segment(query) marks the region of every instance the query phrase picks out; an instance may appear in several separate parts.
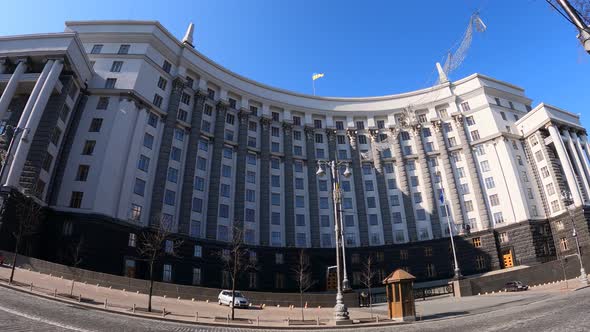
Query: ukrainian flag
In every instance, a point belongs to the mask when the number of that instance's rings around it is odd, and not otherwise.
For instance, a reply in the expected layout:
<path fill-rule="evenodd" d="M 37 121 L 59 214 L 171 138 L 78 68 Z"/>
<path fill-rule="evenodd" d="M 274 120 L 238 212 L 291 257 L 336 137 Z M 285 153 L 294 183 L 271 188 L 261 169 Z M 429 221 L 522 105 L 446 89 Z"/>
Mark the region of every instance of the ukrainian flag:
<path fill-rule="evenodd" d="M 318 79 L 323 77 L 324 75 L 324 73 L 314 73 L 312 76 L 312 80 L 314 81 Z"/>

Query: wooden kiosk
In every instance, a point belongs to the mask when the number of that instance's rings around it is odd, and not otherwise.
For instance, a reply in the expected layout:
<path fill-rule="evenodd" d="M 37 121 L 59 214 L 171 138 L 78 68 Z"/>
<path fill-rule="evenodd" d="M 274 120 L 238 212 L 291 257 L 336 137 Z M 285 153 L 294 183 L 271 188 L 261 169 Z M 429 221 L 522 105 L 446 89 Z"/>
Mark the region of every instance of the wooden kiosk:
<path fill-rule="evenodd" d="M 414 276 L 401 269 L 397 269 L 388 276 L 383 282 L 385 285 L 387 297 L 389 318 L 394 320 L 409 321 L 415 321 L 415 307 L 413 287 Z"/>

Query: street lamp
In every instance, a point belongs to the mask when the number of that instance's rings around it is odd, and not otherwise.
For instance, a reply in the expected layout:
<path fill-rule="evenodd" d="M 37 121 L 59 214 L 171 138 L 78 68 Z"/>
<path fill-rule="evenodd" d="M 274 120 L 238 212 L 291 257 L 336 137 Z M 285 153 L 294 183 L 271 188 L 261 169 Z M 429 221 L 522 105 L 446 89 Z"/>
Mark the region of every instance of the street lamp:
<path fill-rule="evenodd" d="M 574 215 L 575 205 L 571 210 L 570 206 L 574 204 L 572 196 L 570 192 L 562 189 L 561 196 L 569 215 L 572 226 L 572 235 L 575 240 L 577 252 L 577 256 L 579 260 L 580 268 L 580 276 L 579 278 L 583 285 L 589 285 L 588 280 L 586 272 L 583 265 L 579 243 L 574 219 Z"/>
<path fill-rule="evenodd" d="M 326 174 L 324 167 L 330 167 L 331 172 L 330 173 L 333 190 L 332 200 L 333 200 L 334 211 L 336 247 L 337 286 L 336 304 L 334 308 L 334 318 L 336 322 L 349 321 L 349 314 L 346 306 L 343 302 L 342 283 L 346 289 L 348 286 L 348 280 L 346 276 L 345 258 L 343 256 L 344 264 L 344 279 L 341 283 L 341 277 L 340 273 L 341 265 L 341 253 L 340 246 L 344 251 L 343 236 L 341 229 L 342 216 L 341 213 L 342 194 L 339 182 L 339 175 L 336 168 L 344 164 L 346 167 L 342 175 L 346 178 L 350 177 L 352 173 L 347 162 L 339 162 L 336 160 L 331 161 L 318 161 L 318 167 L 316 175 L 323 176 Z"/>
<path fill-rule="evenodd" d="M 439 197 L 441 205 L 445 206 L 446 217 L 449 231 L 449 233 L 454 261 L 454 279 L 457 280 L 461 278 L 461 274 L 460 269 L 458 263 L 455 245 L 454 242 L 453 232 L 450 221 L 450 214 L 448 206 L 448 204 L 445 204 L 445 199 L 444 190 L 442 187 L 440 190 L 440 197 Z"/>

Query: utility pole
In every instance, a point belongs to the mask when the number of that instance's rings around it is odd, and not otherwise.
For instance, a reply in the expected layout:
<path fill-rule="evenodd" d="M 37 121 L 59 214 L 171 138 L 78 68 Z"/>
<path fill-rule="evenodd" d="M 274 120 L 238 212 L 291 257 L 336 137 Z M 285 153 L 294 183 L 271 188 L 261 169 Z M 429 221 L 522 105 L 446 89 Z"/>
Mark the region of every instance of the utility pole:
<path fill-rule="evenodd" d="M 562 7 L 566 14 L 569 18 L 570 22 L 577 28 L 579 32 L 577 37 L 580 41 L 585 50 L 590 54 L 590 27 L 586 25 L 586 24 L 577 11 L 569 2 L 568 0 L 557 0 L 557 3 Z"/>

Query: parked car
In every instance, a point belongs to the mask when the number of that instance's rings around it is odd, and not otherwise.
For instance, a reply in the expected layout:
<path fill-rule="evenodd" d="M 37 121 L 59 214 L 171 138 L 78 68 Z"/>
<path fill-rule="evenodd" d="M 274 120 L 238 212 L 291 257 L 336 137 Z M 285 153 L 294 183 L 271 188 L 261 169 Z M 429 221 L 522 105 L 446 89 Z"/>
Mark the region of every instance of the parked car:
<path fill-rule="evenodd" d="M 525 284 L 520 281 L 510 281 L 505 284 L 505 291 L 524 291 L 528 290 L 529 286 Z"/>
<path fill-rule="evenodd" d="M 232 291 L 230 290 L 222 290 L 218 296 L 218 301 L 219 305 L 226 305 L 230 306 L 232 301 Z M 249 307 L 250 304 L 246 297 L 242 295 L 239 291 L 235 291 L 234 304 L 235 307 Z"/>

